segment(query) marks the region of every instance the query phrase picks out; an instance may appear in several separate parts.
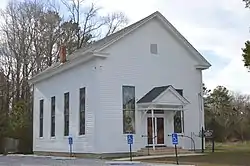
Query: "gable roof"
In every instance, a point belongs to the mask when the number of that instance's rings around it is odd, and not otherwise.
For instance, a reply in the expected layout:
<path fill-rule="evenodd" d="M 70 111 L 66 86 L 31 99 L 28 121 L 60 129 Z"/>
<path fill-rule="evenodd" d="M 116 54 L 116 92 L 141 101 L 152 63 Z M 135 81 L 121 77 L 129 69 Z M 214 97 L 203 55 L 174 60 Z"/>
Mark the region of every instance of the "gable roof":
<path fill-rule="evenodd" d="M 155 99 L 166 90 L 171 87 L 177 91 L 179 95 L 180 94 L 182 97 L 183 95 L 183 90 L 181 89 L 177 89 L 173 88 L 172 84 L 167 86 L 155 87 L 146 94 L 138 101 L 136 102 L 139 103 L 148 103 L 153 102 L 154 98 Z"/>
<path fill-rule="evenodd" d="M 169 21 L 158 11 L 156 11 L 150 15 L 124 28 L 104 38 L 86 46 L 76 51 L 72 54 L 68 56 L 67 57 L 67 62 L 66 62 L 62 64 L 58 62 L 53 65 L 30 79 L 30 82 L 34 83 L 39 80 L 47 78 L 45 75 L 51 76 L 59 72 L 55 72 L 58 68 L 62 68 L 61 70 L 68 65 L 75 62 L 77 63 L 80 58 L 84 58 L 87 56 L 92 56 L 88 58 L 101 57 L 105 57 L 105 55 L 101 53 L 102 50 L 111 45 L 120 39 L 129 34 L 152 19 L 157 17 L 172 33 L 179 41 L 183 43 L 186 48 L 200 61 L 200 65 L 195 67 L 202 69 L 206 69 L 210 67 L 211 65 L 190 43 L 185 39 Z M 71 65 L 72 68 L 75 65 Z"/>
<path fill-rule="evenodd" d="M 196 68 L 206 69 L 210 67 L 211 65 L 198 51 L 198 50 L 193 47 L 187 40 L 171 23 L 158 11 L 156 11 L 150 15 L 121 30 L 116 33 L 113 34 L 108 37 L 98 41 L 98 44 L 93 47 L 92 48 L 96 51 L 100 51 L 109 46 L 118 40 L 127 35 L 146 23 L 154 18 L 159 18 L 159 19 L 165 26 L 175 37 L 179 42 L 183 43 L 186 48 L 190 51 L 192 55 L 199 59 L 200 63 L 200 65 Z"/>

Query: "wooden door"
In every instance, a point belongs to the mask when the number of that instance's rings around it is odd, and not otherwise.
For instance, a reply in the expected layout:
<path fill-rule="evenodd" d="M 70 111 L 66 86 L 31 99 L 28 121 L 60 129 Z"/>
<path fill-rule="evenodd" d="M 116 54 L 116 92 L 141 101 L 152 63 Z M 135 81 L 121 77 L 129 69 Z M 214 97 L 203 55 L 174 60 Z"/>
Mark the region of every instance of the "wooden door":
<path fill-rule="evenodd" d="M 164 118 L 162 117 L 157 117 L 157 131 L 156 129 L 157 133 L 157 144 L 164 144 Z"/>
<path fill-rule="evenodd" d="M 152 119 L 153 118 L 149 117 L 147 119 L 147 126 L 148 140 L 148 144 L 153 144 L 153 142 L 152 135 L 153 137 L 152 130 L 152 126 L 153 128 L 152 124 Z M 154 123 L 153 124 L 155 124 L 155 120 L 154 118 Z"/>

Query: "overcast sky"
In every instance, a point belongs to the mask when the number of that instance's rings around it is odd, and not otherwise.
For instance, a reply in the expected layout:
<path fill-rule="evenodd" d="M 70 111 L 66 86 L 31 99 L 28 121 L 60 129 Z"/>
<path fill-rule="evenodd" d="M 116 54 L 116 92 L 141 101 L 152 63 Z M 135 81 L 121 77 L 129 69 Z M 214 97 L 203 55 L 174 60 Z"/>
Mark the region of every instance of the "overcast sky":
<path fill-rule="evenodd" d="M 94 0 L 98 5 L 103 7 L 107 12 L 116 11 L 123 11 L 128 16 L 130 23 L 137 21 L 156 11 L 161 12 L 184 36 L 194 47 L 202 53 L 204 57 L 213 65 L 209 70 L 205 71 L 203 76 L 204 82 L 209 88 L 213 88 L 218 85 L 222 85 L 232 90 L 250 94 L 250 73 L 244 68 L 241 55 L 242 53 L 241 48 L 244 47 L 244 43 L 250 36 L 249 25 L 250 19 L 250 10 L 246 9 L 242 0 L 173 0 Z M 4 7 L 6 0 L 0 0 L 0 6 Z"/>

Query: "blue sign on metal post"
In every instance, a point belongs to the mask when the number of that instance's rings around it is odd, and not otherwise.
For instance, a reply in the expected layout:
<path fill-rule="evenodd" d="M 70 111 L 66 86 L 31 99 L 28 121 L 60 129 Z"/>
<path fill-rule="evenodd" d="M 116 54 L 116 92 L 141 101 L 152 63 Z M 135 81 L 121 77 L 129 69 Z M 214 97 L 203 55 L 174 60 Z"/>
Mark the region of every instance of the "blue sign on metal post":
<path fill-rule="evenodd" d="M 69 137 L 68 138 L 69 145 L 72 145 L 73 143 L 73 138 L 71 136 Z"/>
<path fill-rule="evenodd" d="M 177 145 L 178 143 L 178 137 L 177 133 L 173 133 L 172 136 L 172 143 L 173 145 Z"/>
<path fill-rule="evenodd" d="M 133 144 L 133 135 L 127 135 L 127 140 L 128 144 Z"/>

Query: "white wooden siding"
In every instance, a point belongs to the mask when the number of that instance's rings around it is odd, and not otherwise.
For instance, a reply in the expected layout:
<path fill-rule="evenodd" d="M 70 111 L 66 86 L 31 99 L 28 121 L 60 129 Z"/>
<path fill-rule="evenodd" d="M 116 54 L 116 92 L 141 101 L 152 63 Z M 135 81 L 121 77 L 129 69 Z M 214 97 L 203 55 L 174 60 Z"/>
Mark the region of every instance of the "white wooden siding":
<path fill-rule="evenodd" d="M 97 93 L 96 90 L 96 68 L 95 70 L 96 61 L 91 61 L 86 64 L 74 68 L 51 78 L 45 81 L 35 84 L 34 89 L 34 143 L 33 150 L 36 151 L 69 152 L 68 138 L 64 136 L 64 93 L 69 91 L 70 95 L 70 113 L 69 132 L 72 137 L 73 135 L 73 152 L 84 152 L 86 153 L 91 152 L 95 152 L 95 111 L 97 107 L 95 102 Z M 79 89 L 82 87 L 86 87 L 86 135 L 78 136 L 79 130 Z M 55 134 L 55 138 L 50 138 L 51 121 L 51 117 L 50 102 L 52 96 L 56 96 L 56 102 L 55 119 L 56 125 Z M 44 98 L 44 137 L 39 139 L 39 100 Z"/>
<path fill-rule="evenodd" d="M 102 136 L 99 138 L 98 145 L 99 151 L 106 152 L 128 152 L 128 147 L 126 137 L 122 129 L 123 124 L 122 117 L 122 85 L 132 85 L 136 87 L 136 100 L 138 100 L 155 86 L 172 85 L 176 88 L 183 89 L 183 95 L 192 103 L 186 108 L 188 109 L 185 114 L 185 131 L 188 136 L 192 132 L 199 133 L 199 110 L 198 95 L 201 91 L 201 81 L 202 73 L 194 67 L 197 63 L 195 59 L 187 50 L 183 48 L 182 44 L 177 42 L 173 36 L 167 32 L 159 22 L 155 18 L 149 22 L 129 35 L 103 51 L 111 54 L 108 59 L 98 61 L 102 65 L 102 69 L 99 74 L 100 94 L 100 103 L 101 109 L 98 114 L 99 118 L 99 122 L 96 128 L 102 128 L 98 134 Z M 145 139 L 140 136 L 147 133 L 143 128 L 141 112 L 136 112 L 136 126 L 135 145 L 133 146 L 133 150 L 137 150 L 145 145 Z M 158 50 L 158 54 L 156 55 L 150 53 L 150 46 L 151 42 L 157 44 Z M 189 140 L 185 143 L 186 149 L 191 144 Z M 199 148 L 200 139 L 196 139 L 197 148 Z"/>

